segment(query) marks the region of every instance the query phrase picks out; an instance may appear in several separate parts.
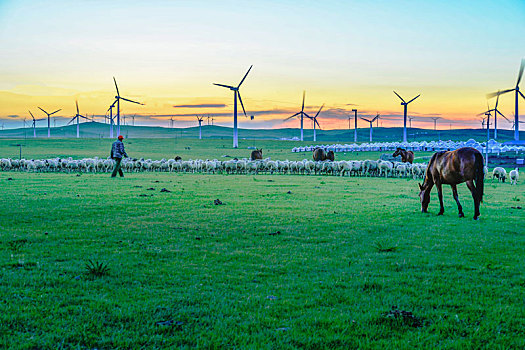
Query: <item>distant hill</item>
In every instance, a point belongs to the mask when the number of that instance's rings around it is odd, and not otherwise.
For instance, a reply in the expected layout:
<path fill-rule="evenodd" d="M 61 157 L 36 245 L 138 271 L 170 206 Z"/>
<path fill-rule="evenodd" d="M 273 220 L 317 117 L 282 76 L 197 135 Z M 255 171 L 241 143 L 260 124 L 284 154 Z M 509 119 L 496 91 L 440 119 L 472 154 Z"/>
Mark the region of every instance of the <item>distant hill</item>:
<path fill-rule="evenodd" d="M 127 138 L 198 138 L 199 132 L 199 127 L 181 128 L 173 128 L 142 126 L 121 126 L 121 134 Z M 486 130 L 478 129 L 436 130 L 408 128 L 408 141 L 439 140 L 467 140 L 471 138 L 481 141 L 486 140 Z M 239 129 L 239 139 L 290 139 L 300 136 L 300 130 L 292 128 L 282 129 Z M 354 130 L 339 129 L 337 130 L 317 130 L 317 142 L 338 142 L 351 143 L 354 139 Z M 80 123 L 80 138 L 109 138 L 109 125 L 96 122 Z M 373 128 L 373 141 L 384 141 L 391 142 L 402 140 L 402 128 L 380 128 Z M 232 139 L 232 128 L 219 126 L 203 125 L 202 130 L 202 137 L 206 139 Z M 0 138 L 10 138 L 17 139 L 34 137 L 32 128 L 19 128 L 0 131 Z M 76 138 L 76 125 L 51 128 L 51 137 L 56 138 Z M 498 130 L 499 141 L 513 140 L 513 130 Z M 369 128 L 359 128 L 358 133 L 358 142 L 369 142 Z M 47 127 L 40 127 L 36 129 L 37 138 L 47 138 Z M 304 129 L 304 142 L 313 141 L 313 130 Z M 525 132 L 520 132 L 520 139 L 525 139 Z"/>

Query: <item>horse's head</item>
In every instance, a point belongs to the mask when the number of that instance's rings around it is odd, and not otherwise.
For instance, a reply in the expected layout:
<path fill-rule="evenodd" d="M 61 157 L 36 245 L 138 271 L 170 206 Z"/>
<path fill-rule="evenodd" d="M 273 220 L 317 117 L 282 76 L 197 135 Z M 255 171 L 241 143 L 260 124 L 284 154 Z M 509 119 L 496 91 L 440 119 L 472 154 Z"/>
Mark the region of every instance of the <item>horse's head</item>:
<path fill-rule="evenodd" d="M 327 158 L 328 159 L 332 161 L 336 160 L 335 159 L 335 155 L 333 151 L 331 149 L 330 152 L 329 150 L 326 156 Z"/>
<path fill-rule="evenodd" d="M 401 153 L 401 149 L 399 148 L 397 148 L 395 152 L 394 152 L 392 156 L 395 157 L 399 156 Z"/>
<path fill-rule="evenodd" d="M 421 211 L 426 214 L 430 200 L 430 192 L 426 183 L 422 185 L 418 183 L 420 191 L 419 195 L 421 203 Z"/>

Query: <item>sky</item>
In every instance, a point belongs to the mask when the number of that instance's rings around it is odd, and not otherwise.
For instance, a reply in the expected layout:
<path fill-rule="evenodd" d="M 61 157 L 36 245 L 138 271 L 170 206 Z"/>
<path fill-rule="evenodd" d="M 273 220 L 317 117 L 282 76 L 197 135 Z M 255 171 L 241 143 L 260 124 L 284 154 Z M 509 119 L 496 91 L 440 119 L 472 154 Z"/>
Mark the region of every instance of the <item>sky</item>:
<path fill-rule="evenodd" d="M 323 129 L 341 129 L 349 127 L 348 117 L 355 108 L 362 117 L 381 115 L 380 125 L 385 127 L 402 126 L 403 108 L 393 89 L 406 100 L 422 95 L 407 107 L 414 127 L 433 128 L 431 117 L 440 117 L 436 126 L 441 129 L 471 127 L 481 127 L 480 114 L 496 101 L 486 99 L 486 93 L 515 87 L 521 59 L 525 56 L 525 0 L 431 1 L 306 1 L 120 1 L 0 0 L 0 127 L 22 127 L 24 118 L 30 120 L 29 109 L 38 119 L 45 116 L 37 107 L 50 111 L 62 109 L 57 115 L 57 125 L 65 125 L 75 114 L 75 99 L 79 104 L 81 114 L 98 116 L 96 120 L 101 122 L 115 95 L 114 76 L 122 96 L 145 104 L 139 105 L 123 102 L 121 108 L 124 115 L 135 115 L 135 125 L 169 126 L 172 117 L 176 127 L 198 126 L 196 115 L 213 115 L 216 125 L 231 126 L 233 121 L 233 92 L 211 84 L 237 85 L 251 65 L 253 66 L 240 91 L 249 119 L 239 113 L 239 127 L 244 128 L 299 127 L 299 119 L 283 120 L 301 109 L 302 95 L 306 90 L 305 112 L 313 116 L 324 103 L 318 120 Z M 501 97 L 499 110 L 511 120 L 514 115 L 514 97 L 508 94 Z M 513 124 L 498 120 L 499 127 L 509 130 Z M 525 116 L 525 100 L 520 101 L 520 114 Z M 360 121 L 357 127 L 367 127 L 368 123 Z M 306 121 L 304 127 L 311 128 L 311 121 Z"/>

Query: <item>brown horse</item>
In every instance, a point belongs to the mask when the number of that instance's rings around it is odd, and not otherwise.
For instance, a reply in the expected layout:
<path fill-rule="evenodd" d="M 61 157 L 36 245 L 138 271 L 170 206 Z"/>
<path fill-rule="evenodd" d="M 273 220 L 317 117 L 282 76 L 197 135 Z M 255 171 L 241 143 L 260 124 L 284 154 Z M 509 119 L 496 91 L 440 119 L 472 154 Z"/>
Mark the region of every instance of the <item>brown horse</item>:
<path fill-rule="evenodd" d="M 401 148 L 397 148 L 395 152 L 393 153 L 393 157 L 397 157 L 397 156 L 401 155 L 401 159 L 403 163 L 407 162 L 411 164 L 412 164 L 414 159 L 414 155 L 413 151 L 406 151 L 406 150 Z"/>
<path fill-rule="evenodd" d="M 433 186 L 436 185 L 440 204 L 440 210 L 438 215 L 443 215 L 444 211 L 442 191 L 442 184 L 447 184 L 451 186 L 453 192 L 453 196 L 457 204 L 459 213 L 459 217 L 464 217 L 461 205 L 459 201 L 456 185 L 465 182 L 472 194 L 475 209 L 474 218 L 476 221 L 480 215 L 479 206 L 482 201 L 484 186 L 484 162 L 483 157 L 479 151 L 470 147 L 465 147 L 452 151 L 444 151 L 435 153 L 432 157 L 427 167 L 425 178 L 423 185 L 419 184 L 420 192 L 421 208 L 422 212 L 426 213 L 430 200 L 430 193 Z"/>
<path fill-rule="evenodd" d="M 250 158 L 252 161 L 258 159 L 262 159 L 262 149 L 257 149 L 251 152 L 251 156 Z"/>
<path fill-rule="evenodd" d="M 333 151 L 331 150 L 327 152 L 324 151 L 324 149 L 318 148 L 316 148 L 313 152 L 313 157 L 314 161 L 323 161 L 327 160 L 334 161 L 335 159 L 335 155 Z"/>

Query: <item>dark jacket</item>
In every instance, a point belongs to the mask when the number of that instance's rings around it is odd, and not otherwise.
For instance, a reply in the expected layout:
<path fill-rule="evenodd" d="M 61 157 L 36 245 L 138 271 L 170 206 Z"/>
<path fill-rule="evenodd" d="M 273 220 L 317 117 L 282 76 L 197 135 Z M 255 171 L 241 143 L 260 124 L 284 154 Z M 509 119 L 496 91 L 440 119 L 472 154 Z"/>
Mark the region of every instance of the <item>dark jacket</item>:
<path fill-rule="evenodd" d="M 122 143 L 119 139 L 112 144 L 111 155 L 110 153 L 111 158 L 118 158 L 120 159 L 124 157 L 128 157 L 128 156 L 125 151 L 123 141 Z"/>

